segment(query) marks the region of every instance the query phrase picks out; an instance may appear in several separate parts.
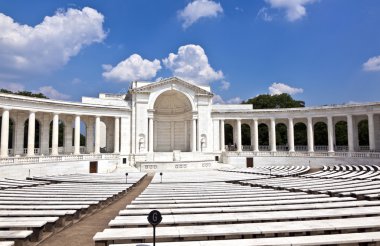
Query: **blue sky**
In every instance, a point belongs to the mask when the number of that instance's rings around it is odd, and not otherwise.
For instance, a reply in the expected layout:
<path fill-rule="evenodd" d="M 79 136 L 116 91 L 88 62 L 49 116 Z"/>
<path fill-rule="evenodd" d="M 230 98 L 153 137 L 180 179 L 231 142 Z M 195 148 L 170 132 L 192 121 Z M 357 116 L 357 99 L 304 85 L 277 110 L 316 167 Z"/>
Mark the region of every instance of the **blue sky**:
<path fill-rule="evenodd" d="M 253 97 L 259 94 L 289 92 L 295 98 L 304 100 L 308 106 L 342 103 L 380 101 L 380 33 L 378 29 L 380 22 L 380 0 L 262 0 L 248 1 L 174 0 L 50 1 L 39 1 L 14 0 L 0 2 L 0 87 L 16 90 L 24 89 L 43 92 L 52 98 L 77 101 L 83 96 L 96 96 L 100 92 L 117 93 L 126 91 L 132 79 L 152 81 L 175 75 L 201 85 L 210 84 L 219 102 L 236 102 Z"/>

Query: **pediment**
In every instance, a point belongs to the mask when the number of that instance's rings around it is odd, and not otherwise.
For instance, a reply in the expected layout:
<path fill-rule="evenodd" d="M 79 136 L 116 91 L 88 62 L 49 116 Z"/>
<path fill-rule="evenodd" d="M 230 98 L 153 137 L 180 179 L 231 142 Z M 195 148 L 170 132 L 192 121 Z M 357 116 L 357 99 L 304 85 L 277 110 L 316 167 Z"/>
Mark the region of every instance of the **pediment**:
<path fill-rule="evenodd" d="M 188 82 L 176 77 L 172 77 L 170 78 L 164 79 L 160 81 L 152 83 L 136 88 L 131 89 L 130 92 L 133 93 L 148 93 L 159 87 L 164 87 L 168 85 L 168 84 L 175 85 L 180 85 L 189 89 L 195 92 L 196 94 L 201 95 L 212 97 L 215 96 L 210 92 L 194 84 Z"/>

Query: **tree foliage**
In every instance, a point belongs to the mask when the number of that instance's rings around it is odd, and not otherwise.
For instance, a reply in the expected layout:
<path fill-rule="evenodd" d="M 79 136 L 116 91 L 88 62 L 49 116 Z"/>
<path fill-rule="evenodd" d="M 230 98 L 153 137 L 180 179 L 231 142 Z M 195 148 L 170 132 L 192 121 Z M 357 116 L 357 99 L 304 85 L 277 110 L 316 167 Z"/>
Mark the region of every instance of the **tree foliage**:
<path fill-rule="evenodd" d="M 253 108 L 256 109 L 264 109 L 285 108 L 290 108 L 305 107 L 305 105 L 304 101 L 294 100 L 289 94 L 283 93 L 285 94 L 273 95 L 265 94 L 259 95 L 255 97 L 242 102 L 242 104 L 252 104 Z"/>
<path fill-rule="evenodd" d="M 39 98 L 43 98 L 47 99 L 49 98 L 42 93 L 35 93 L 28 91 L 21 91 L 13 92 L 9 90 L 5 89 L 0 89 L 1 94 L 2 93 L 6 93 L 9 94 L 25 96 Z"/>

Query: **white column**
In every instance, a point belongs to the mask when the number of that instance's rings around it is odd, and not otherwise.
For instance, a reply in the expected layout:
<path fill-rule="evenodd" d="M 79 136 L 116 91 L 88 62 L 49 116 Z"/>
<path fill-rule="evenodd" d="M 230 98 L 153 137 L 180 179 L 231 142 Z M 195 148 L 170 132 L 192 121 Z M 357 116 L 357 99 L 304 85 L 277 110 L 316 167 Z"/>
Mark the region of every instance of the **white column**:
<path fill-rule="evenodd" d="M 119 153 L 120 151 L 120 121 L 119 117 L 115 117 L 114 122 L 114 153 Z"/>
<path fill-rule="evenodd" d="M 314 152 L 314 141 L 313 124 L 312 117 L 308 117 L 307 120 L 307 132 L 308 148 L 308 152 Z"/>
<path fill-rule="evenodd" d="M 328 116 L 327 118 L 328 134 L 328 152 L 333 153 L 334 151 L 334 133 L 333 124 L 333 120 L 332 116 Z"/>
<path fill-rule="evenodd" d="M 74 138 L 74 153 L 75 155 L 79 155 L 80 153 L 80 117 L 81 116 L 77 115 L 75 117 L 75 121 Z"/>
<path fill-rule="evenodd" d="M 354 141 L 353 126 L 353 116 L 351 115 L 347 115 L 347 126 L 348 142 L 348 146 L 349 152 L 354 152 Z"/>
<path fill-rule="evenodd" d="M 34 111 L 30 111 L 28 125 L 28 138 L 27 151 L 27 155 L 29 156 L 33 156 L 34 154 L 34 150 L 35 144 L 34 146 L 35 138 L 35 113 Z"/>
<path fill-rule="evenodd" d="M 59 128 L 59 116 L 56 112 L 53 116 L 53 121 L 52 138 L 52 155 L 58 155 L 58 146 Z"/>
<path fill-rule="evenodd" d="M 241 120 L 239 119 L 237 119 L 236 124 L 237 140 L 237 151 L 240 152 L 242 151 L 242 141 L 241 126 Z"/>
<path fill-rule="evenodd" d="M 275 152 L 276 152 L 276 125 L 275 120 L 276 119 L 272 118 L 270 120 L 270 151 Z"/>
<path fill-rule="evenodd" d="M 99 154 L 100 152 L 100 116 L 96 116 L 95 119 L 95 148 L 94 152 L 95 154 Z"/>
<path fill-rule="evenodd" d="M 225 151 L 225 124 L 224 120 L 220 120 L 220 149 L 221 151 Z"/>
<path fill-rule="evenodd" d="M 4 158 L 8 157 L 8 150 L 9 132 L 9 109 L 4 109 L 2 115 L 2 119 L 1 138 L 1 157 Z"/>
<path fill-rule="evenodd" d="M 197 150 L 196 145 L 197 147 L 197 133 L 196 124 L 197 126 L 196 121 L 196 119 L 193 119 L 192 122 L 192 152 L 196 152 Z"/>
<path fill-rule="evenodd" d="M 374 115 L 375 114 L 372 113 L 368 114 L 368 124 L 369 142 L 369 147 L 370 151 L 375 151 L 376 149 L 375 133 L 374 122 Z"/>
<path fill-rule="evenodd" d="M 253 136 L 254 134 L 253 141 L 253 150 L 256 152 L 260 151 L 259 150 L 259 146 L 258 129 L 258 121 L 259 120 L 255 119 L 253 121 Z"/>
<path fill-rule="evenodd" d="M 149 120 L 149 147 L 149 152 L 153 152 L 153 148 L 154 144 L 153 140 L 154 136 L 154 123 L 153 118 L 149 118 L 148 120 Z"/>
<path fill-rule="evenodd" d="M 293 118 L 289 118 L 288 121 L 288 140 L 289 152 L 295 152 L 294 141 L 294 123 Z"/>

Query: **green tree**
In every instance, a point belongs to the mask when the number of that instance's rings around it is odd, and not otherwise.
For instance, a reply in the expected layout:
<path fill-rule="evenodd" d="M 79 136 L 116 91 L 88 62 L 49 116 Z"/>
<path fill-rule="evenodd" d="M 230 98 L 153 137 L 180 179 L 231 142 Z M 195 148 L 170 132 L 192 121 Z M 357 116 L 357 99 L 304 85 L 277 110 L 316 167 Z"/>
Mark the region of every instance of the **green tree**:
<path fill-rule="evenodd" d="M 5 89 L 0 89 L 0 93 L 4 93 L 18 95 L 32 97 L 39 98 L 43 98 L 47 99 L 49 98 L 42 93 L 35 93 L 28 91 L 23 91 L 13 92 L 9 90 Z"/>
<path fill-rule="evenodd" d="M 289 94 L 283 93 L 284 94 L 275 95 L 263 94 L 247 100 L 248 101 L 243 101 L 242 104 L 252 104 L 254 109 L 263 109 L 284 108 L 290 108 L 305 107 L 305 105 L 304 101 L 294 100 Z"/>

